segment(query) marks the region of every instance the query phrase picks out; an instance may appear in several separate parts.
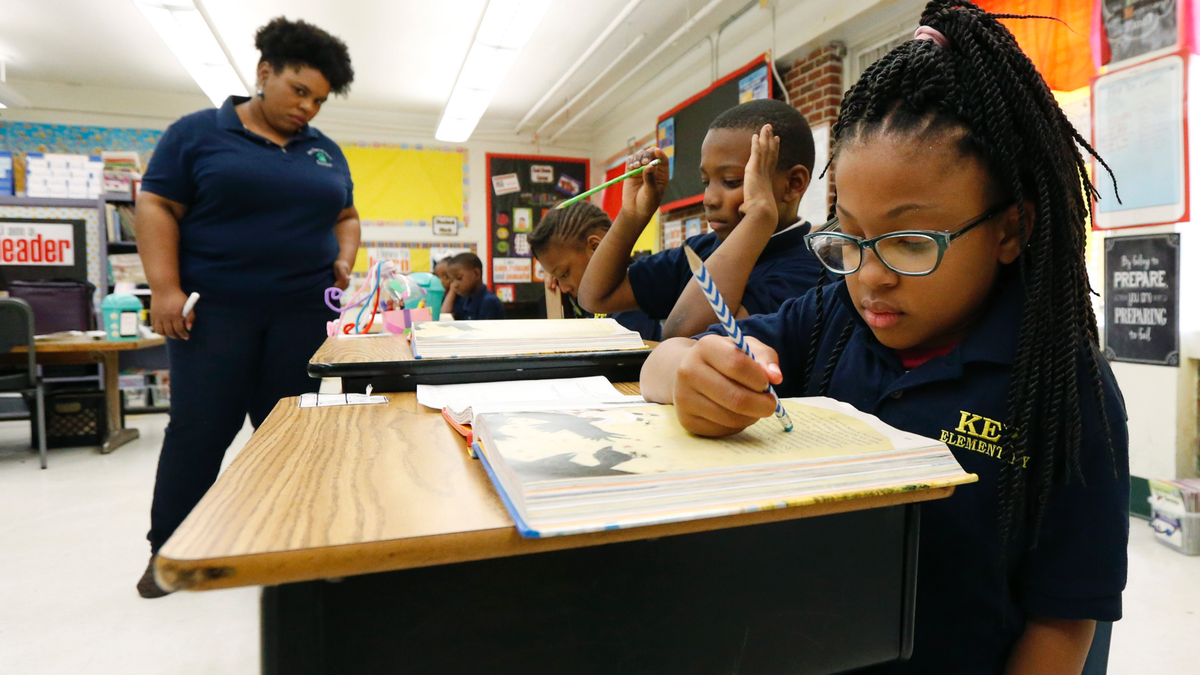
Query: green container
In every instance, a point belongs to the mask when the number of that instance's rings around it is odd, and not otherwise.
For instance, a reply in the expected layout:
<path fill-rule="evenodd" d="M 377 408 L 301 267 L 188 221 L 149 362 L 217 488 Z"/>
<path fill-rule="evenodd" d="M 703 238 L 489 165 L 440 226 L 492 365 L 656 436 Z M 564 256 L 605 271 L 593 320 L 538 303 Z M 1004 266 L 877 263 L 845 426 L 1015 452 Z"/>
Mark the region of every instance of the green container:
<path fill-rule="evenodd" d="M 140 314 L 143 307 L 141 302 L 136 296 L 128 294 L 110 294 L 103 299 L 101 307 L 106 337 L 109 341 L 135 341 L 139 338 L 138 329 L 140 322 Z"/>
<path fill-rule="evenodd" d="M 409 273 L 408 278 L 424 289 L 426 294 L 426 306 L 430 308 L 433 320 L 438 320 L 445 292 L 440 280 L 436 275 L 424 272 Z M 408 298 L 405 303 L 405 308 L 411 309 L 417 307 L 421 298 Z"/>

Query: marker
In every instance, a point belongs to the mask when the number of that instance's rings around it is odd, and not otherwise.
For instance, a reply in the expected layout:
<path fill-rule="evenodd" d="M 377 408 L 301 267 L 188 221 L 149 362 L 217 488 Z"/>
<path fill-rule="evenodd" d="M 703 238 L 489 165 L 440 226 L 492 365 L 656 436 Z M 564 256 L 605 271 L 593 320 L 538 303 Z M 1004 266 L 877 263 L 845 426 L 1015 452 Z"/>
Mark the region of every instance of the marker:
<path fill-rule="evenodd" d="M 182 315 L 185 319 L 192 311 L 200 298 L 200 294 L 197 291 L 190 294 L 184 306 L 182 311 Z"/>
<path fill-rule="evenodd" d="M 754 358 L 743 335 L 700 258 L 691 248 L 685 245 L 683 247 L 691 270 L 693 274 L 717 316 L 723 328 L 738 348 L 753 359 Z M 768 383 L 766 392 L 771 394 L 776 404 L 775 415 L 780 421 L 785 432 L 793 430 L 793 424 L 772 386 Z"/>
<path fill-rule="evenodd" d="M 555 208 L 560 209 L 581 200 L 585 199 L 610 186 L 623 181 L 642 172 L 646 169 L 655 166 L 660 163 L 660 159 L 655 159 L 648 164 L 638 167 L 600 185 L 558 204 Z"/>

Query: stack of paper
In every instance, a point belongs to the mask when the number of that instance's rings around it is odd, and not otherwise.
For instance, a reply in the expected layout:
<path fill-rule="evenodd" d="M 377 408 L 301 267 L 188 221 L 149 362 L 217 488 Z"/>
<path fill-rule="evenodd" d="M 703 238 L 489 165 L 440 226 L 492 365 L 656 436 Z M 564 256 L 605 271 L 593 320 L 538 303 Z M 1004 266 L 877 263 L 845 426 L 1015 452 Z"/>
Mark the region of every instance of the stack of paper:
<path fill-rule="evenodd" d="M 673 406 L 652 405 L 590 411 L 484 412 L 475 414 L 476 452 L 523 536 L 545 537 L 698 519 L 888 493 L 972 483 L 978 477 L 965 473 L 943 443 L 897 430 L 849 405 L 824 398 L 784 399 L 795 428 L 785 433 L 774 418 L 764 419 L 739 434 L 719 439 L 698 438 L 679 425 Z"/>
<path fill-rule="evenodd" d="M 1189 513 L 1200 513 L 1200 479 L 1149 479 L 1149 486 L 1153 495 L 1160 498 L 1176 504 Z"/>
<path fill-rule="evenodd" d="M 496 382 L 447 385 L 418 385 L 416 395 L 419 404 L 442 411 L 447 417 L 458 424 L 473 424 L 475 416 L 487 412 L 510 412 L 534 410 L 579 410 L 617 406 L 646 405 L 643 397 L 622 395 L 604 376 Z"/>
<path fill-rule="evenodd" d="M 594 352 L 647 349 L 639 334 L 624 327 L 612 319 L 457 321 L 453 322 L 423 322 L 415 324 L 412 331 L 412 350 L 415 358 L 454 358 L 580 352 Z"/>

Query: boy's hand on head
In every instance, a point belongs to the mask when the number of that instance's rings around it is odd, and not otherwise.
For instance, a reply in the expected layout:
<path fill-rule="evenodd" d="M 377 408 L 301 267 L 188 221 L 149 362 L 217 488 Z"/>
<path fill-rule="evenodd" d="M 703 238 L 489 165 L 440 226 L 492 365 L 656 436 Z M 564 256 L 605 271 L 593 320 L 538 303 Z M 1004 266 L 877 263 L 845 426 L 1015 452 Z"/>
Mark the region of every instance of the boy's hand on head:
<path fill-rule="evenodd" d="M 680 363 L 674 386 L 673 399 L 680 423 L 690 432 L 703 436 L 724 436 L 736 433 L 755 423 L 760 418 L 771 416 L 775 409 L 774 397 L 764 391 L 768 383 L 779 384 L 782 380 L 776 352 L 753 338 L 747 338 L 755 359 L 748 357 L 727 337 L 711 335 L 699 340 L 686 354 Z"/>
<path fill-rule="evenodd" d="M 669 179 L 668 158 L 660 148 L 650 148 L 631 155 L 627 161 L 626 172 L 647 165 L 656 158 L 660 163 L 624 181 L 622 197 L 622 210 L 643 226 L 648 223 L 658 208 Z"/>
<path fill-rule="evenodd" d="M 767 224 L 773 229 L 778 224 L 778 209 L 773 187 L 773 178 L 778 162 L 780 138 L 774 135 L 770 124 L 763 126 L 761 130 L 751 138 L 751 155 L 744 174 L 743 193 L 743 202 L 738 210 L 744 217 L 753 216 Z"/>

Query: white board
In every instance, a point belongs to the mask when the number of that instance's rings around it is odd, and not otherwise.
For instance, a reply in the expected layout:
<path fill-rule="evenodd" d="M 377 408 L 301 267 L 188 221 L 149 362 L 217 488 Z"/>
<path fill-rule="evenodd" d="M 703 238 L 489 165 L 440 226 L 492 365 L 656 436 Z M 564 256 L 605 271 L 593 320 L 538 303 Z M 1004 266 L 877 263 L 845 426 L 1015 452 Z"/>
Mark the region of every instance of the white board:
<path fill-rule="evenodd" d="M 829 158 L 830 150 L 830 126 L 827 122 L 812 128 L 815 151 L 815 158 L 811 181 L 800 203 L 798 211 L 799 218 L 803 221 L 808 221 L 815 228 L 824 224 L 828 218 L 828 175 L 822 175 Z"/>

